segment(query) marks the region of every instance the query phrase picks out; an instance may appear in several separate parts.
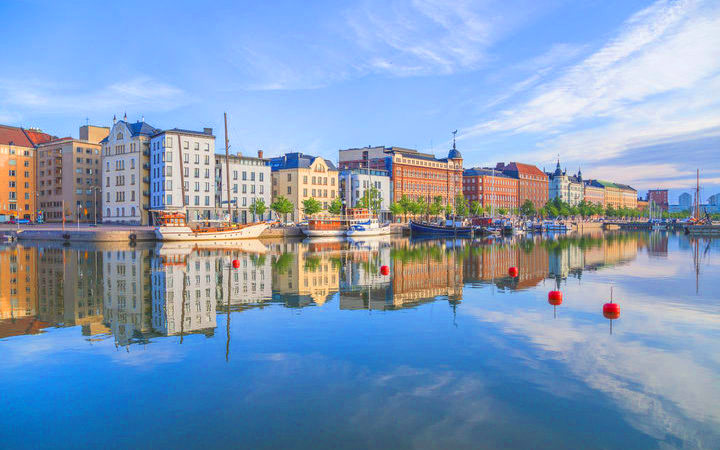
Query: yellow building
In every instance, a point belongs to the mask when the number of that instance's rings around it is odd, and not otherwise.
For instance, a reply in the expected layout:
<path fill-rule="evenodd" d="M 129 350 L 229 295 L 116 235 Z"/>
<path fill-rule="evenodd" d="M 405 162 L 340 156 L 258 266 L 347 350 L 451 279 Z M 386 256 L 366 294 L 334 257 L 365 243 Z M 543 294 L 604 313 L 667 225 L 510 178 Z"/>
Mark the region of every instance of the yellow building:
<path fill-rule="evenodd" d="M 637 209 L 637 191 L 630 186 L 622 184 L 617 184 L 621 191 L 621 203 L 623 208 L 633 209 Z"/>
<path fill-rule="evenodd" d="M 277 254 L 274 264 L 275 268 L 272 273 L 272 289 L 283 295 L 288 301 L 297 303 L 289 306 L 303 306 L 312 303 L 322 305 L 335 293 L 339 291 L 339 265 L 342 242 L 316 243 L 306 245 L 288 242 L 276 245 Z"/>
<path fill-rule="evenodd" d="M 281 195 L 289 199 L 295 207 L 291 217 L 293 221 L 301 220 L 304 216 L 302 212 L 302 202 L 307 199 L 313 198 L 319 201 L 324 209 L 328 208 L 332 201 L 339 196 L 339 172 L 332 162 L 321 157 L 316 157 L 298 153 L 289 153 L 281 157 L 273 158 L 270 162 L 272 173 L 272 200 L 274 201 Z"/>

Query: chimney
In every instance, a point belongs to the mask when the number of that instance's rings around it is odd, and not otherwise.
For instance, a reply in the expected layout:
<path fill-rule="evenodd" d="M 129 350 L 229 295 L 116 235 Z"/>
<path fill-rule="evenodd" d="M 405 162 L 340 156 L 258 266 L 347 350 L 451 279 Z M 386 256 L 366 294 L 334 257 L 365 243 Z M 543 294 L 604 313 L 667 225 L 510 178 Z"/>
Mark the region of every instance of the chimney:
<path fill-rule="evenodd" d="M 211 135 L 212 135 L 213 130 L 211 129 L 213 128 L 206 128 L 208 127 L 204 128 L 204 134 Z"/>
<path fill-rule="evenodd" d="M 257 152 L 258 156 L 258 158 L 262 159 L 263 157 L 263 152 L 260 148 Z"/>

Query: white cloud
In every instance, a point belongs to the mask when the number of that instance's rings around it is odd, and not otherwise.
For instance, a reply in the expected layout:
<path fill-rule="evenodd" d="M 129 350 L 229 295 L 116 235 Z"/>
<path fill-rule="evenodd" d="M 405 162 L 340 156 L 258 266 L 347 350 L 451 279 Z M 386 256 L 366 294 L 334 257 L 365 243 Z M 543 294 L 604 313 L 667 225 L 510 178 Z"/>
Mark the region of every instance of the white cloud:
<path fill-rule="evenodd" d="M 26 112 L 61 113 L 75 113 L 120 111 L 130 108 L 142 109 L 148 111 L 163 111 L 172 109 L 189 101 L 187 94 L 176 87 L 148 77 L 139 77 L 128 80 L 115 82 L 96 90 L 88 91 L 75 86 L 68 86 L 51 83 L 40 80 L 18 80 L 0 79 L 0 96 L 3 100 L 0 104 L 0 110 L 20 110 Z"/>

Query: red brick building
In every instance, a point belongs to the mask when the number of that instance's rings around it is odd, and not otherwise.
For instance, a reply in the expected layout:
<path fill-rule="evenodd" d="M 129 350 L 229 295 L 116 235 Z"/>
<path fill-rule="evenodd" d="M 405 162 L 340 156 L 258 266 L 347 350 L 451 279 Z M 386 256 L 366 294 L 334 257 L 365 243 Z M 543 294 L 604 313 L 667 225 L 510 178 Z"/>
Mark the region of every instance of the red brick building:
<path fill-rule="evenodd" d="M 496 208 L 514 209 L 519 207 L 518 200 L 518 192 L 519 180 L 506 175 L 501 172 L 486 168 L 473 168 L 463 171 L 463 195 L 469 204 L 477 200 L 483 208 L 492 205 Z"/>
<path fill-rule="evenodd" d="M 339 166 L 341 170 L 357 168 L 366 168 L 387 170 L 391 177 L 391 201 L 398 201 L 403 195 L 415 200 L 421 197 L 430 200 L 441 195 L 445 204 L 453 204 L 456 194 L 462 194 L 463 162 L 460 152 L 455 148 L 451 149 L 447 158 L 437 159 L 434 155 L 400 147 L 367 147 L 339 151 Z"/>
<path fill-rule="evenodd" d="M 649 202 L 653 202 L 656 206 L 660 207 L 663 211 L 667 211 L 669 206 L 668 195 L 668 189 L 657 189 L 655 190 L 649 190 L 646 199 Z"/>
<path fill-rule="evenodd" d="M 537 209 L 541 208 L 548 202 L 549 196 L 549 183 L 548 176 L 542 171 L 533 165 L 514 162 L 510 162 L 507 166 L 503 163 L 498 163 L 496 169 L 506 175 L 518 180 L 518 205 L 521 206 L 526 200 L 530 200 Z"/>

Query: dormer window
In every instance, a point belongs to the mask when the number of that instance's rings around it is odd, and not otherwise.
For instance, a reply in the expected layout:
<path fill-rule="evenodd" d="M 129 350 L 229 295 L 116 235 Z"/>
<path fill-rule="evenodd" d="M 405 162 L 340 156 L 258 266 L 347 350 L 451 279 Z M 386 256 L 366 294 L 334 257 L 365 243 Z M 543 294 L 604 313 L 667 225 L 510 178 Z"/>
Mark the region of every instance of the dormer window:
<path fill-rule="evenodd" d="M 118 133 L 116 138 L 117 140 L 121 140 L 123 139 L 123 135 L 122 133 Z"/>

